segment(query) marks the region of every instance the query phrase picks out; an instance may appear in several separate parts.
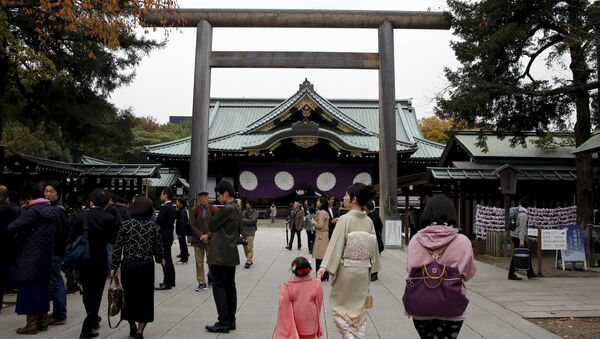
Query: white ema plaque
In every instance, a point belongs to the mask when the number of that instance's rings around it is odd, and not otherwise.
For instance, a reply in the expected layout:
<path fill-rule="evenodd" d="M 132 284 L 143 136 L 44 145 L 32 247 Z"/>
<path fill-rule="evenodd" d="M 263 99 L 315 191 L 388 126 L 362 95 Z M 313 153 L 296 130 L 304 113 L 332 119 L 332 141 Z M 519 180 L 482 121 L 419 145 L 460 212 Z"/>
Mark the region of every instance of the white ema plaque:
<path fill-rule="evenodd" d="M 541 241 L 542 250 L 567 250 L 567 233 L 566 229 L 559 230 L 551 229 L 543 229 L 542 232 L 542 243 Z"/>
<path fill-rule="evenodd" d="M 385 245 L 389 245 L 402 246 L 402 239 L 403 235 L 402 228 L 402 220 L 385 220 Z"/>

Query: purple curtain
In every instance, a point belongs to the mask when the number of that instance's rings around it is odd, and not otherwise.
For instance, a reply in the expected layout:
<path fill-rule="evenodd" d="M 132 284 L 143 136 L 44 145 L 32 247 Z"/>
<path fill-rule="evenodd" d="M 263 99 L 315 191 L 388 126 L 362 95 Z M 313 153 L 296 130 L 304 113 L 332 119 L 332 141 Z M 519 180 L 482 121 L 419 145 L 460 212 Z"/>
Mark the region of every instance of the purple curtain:
<path fill-rule="evenodd" d="M 343 196 L 347 187 L 351 185 L 356 179 L 362 182 L 372 184 L 373 177 L 371 165 L 314 164 L 308 163 L 304 164 L 258 163 L 241 163 L 239 176 L 240 184 L 239 192 L 250 198 L 277 198 L 292 194 L 299 190 L 308 190 L 317 192 L 321 194 L 332 194 L 339 198 Z"/>

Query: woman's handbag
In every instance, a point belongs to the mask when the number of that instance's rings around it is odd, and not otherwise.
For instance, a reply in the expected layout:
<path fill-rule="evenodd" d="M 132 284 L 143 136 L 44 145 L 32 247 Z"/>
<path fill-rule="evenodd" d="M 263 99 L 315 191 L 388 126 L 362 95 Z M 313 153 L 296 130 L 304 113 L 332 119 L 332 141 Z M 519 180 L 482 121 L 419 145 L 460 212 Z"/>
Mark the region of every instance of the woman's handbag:
<path fill-rule="evenodd" d="M 372 296 L 369 291 L 366 297 L 365 304 L 365 308 L 368 309 L 372 309 L 373 307 L 373 296 Z"/>
<path fill-rule="evenodd" d="M 457 317 L 462 315 L 466 309 L 469 301 L 463 293 L 463 280 L 458 268 L 440 264 L 436 261 L 446 248 L 444 248 L 435 255 L 428 249 L 433 258 L 433 262 L 429 264 L 425 264 L 421 267 L 413 267 L 406 281 L 406 285 L 403 299 L 403 303 L 407 314 L 414 316 L 437 317 Z"/>
<path fill-rule="evenodd" d="M 117 328 L 121 322 L 122 318 L 119 321 L 114 327 L 111 324 L 110 317 L 115 316 L 120 313 L 122 309 L 125 309 L 124 291 L 117 276 L 112 276 L 109 285 L 107 294 L 108 298 L 108 322 L 110 328 Z"/>

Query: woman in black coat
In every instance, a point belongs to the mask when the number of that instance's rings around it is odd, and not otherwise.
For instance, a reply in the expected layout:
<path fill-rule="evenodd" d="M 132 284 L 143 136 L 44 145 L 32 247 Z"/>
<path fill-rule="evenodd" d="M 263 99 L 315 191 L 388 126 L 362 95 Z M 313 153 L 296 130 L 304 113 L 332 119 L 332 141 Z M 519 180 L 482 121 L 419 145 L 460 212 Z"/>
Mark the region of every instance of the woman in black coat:
<path fill-rule="evenodd" d="M 122 318 L 129 321 L 130 326 L 130 336 L 139 339 L 143 339 L 143 332 L 146 324 L 154 320 L 154 262 L 164 265 L 162 241 L 159 232 L 159 226 L 150 220 L 154 213 L 151 200 L 143 196 L 139 196 L 134 199 L 132 210 L 132 219 L 124 222 L 119 230 L 116 243 L 113 249 L 112 264 L 112 275 L 116 276 L 121 268 L 121 281 L 123 288 L 126 307 L 122 311 Z"/>
<path fill-rule="evenodd" d="M 19 286 L 15 313 L 22 315 L 27 314 L 27 324 L 23 327 L 16 330 L 17 334 L 35 334 L 39 331 L 47 330 L 49 305 L 49 285 L 51 262 L 53 255 L 55 237 L 60 229 L 60 217 L 58 209 L 52 206 L 49 201 L 43 198 L 41 189 L 35 189 L 32 195 L 33 199 L 29 203 L 25 210 L 18 218 L 8 225 L 7 231 L 17 235 L 17 256 L 16 275 L 15 279 Z"/>

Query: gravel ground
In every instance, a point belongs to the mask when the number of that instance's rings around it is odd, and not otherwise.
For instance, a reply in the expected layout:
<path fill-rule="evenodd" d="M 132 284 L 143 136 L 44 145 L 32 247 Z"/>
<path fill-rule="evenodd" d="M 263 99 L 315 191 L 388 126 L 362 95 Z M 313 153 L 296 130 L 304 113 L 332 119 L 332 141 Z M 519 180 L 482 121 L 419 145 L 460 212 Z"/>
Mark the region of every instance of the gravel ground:
<path fill-rule="evenodd" d="M 534 319 L 530 319 L 528 320 L 563 338 L 600 338 L 600 318 L 574 318 L 570 317 L 568 318 L 556 318 Z"/>

